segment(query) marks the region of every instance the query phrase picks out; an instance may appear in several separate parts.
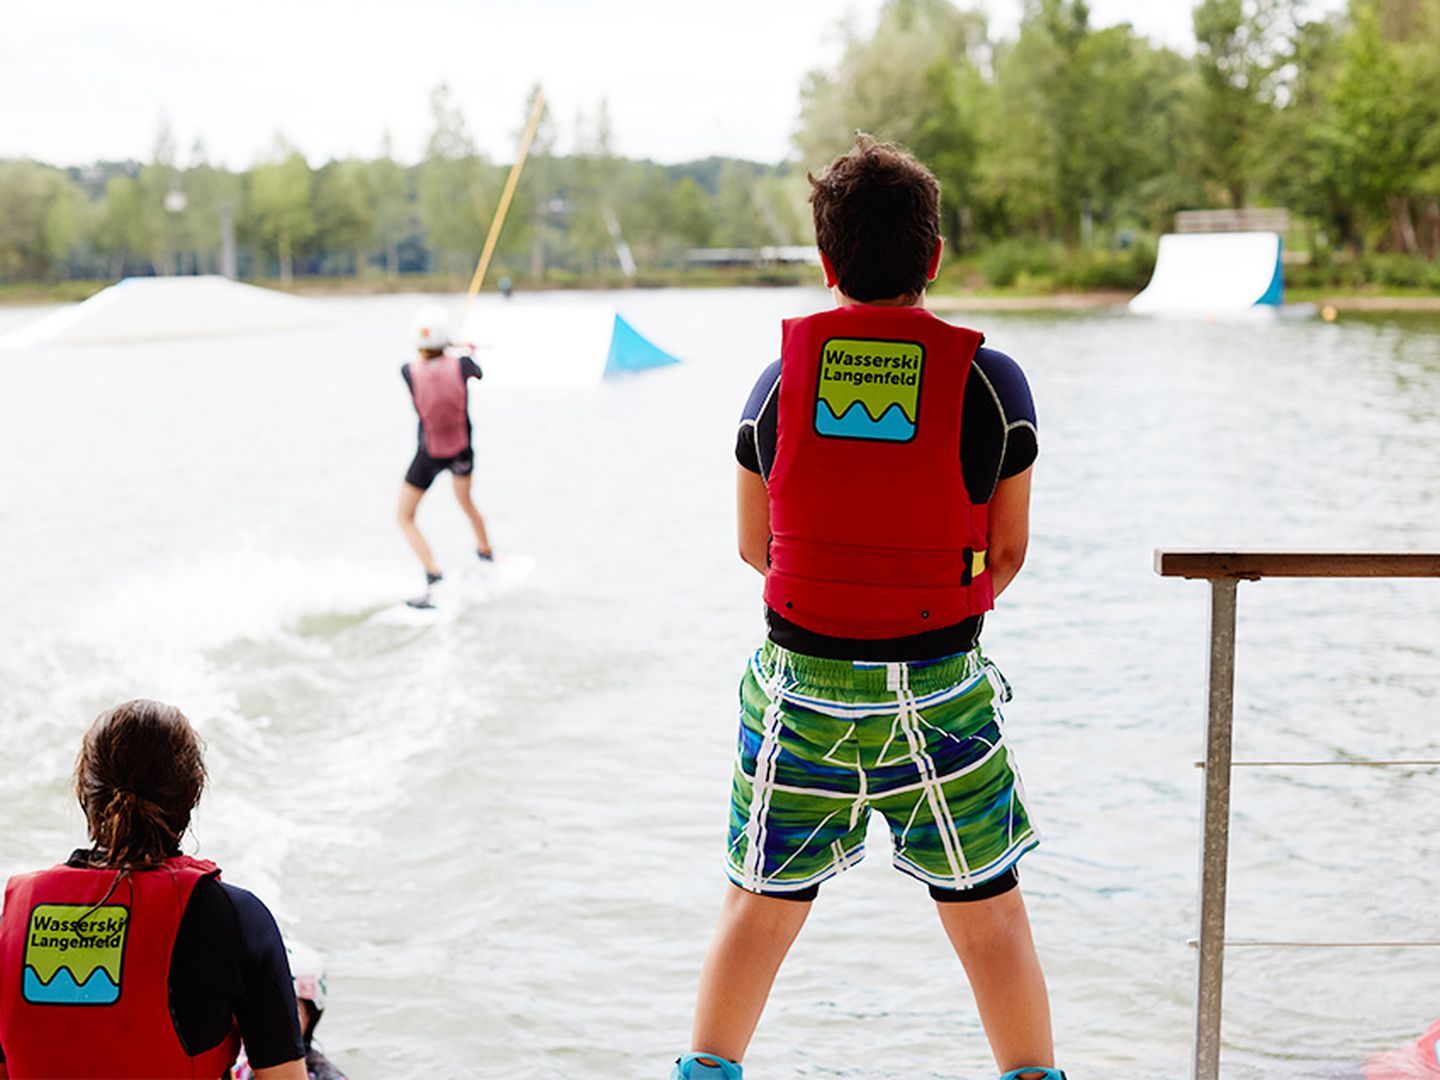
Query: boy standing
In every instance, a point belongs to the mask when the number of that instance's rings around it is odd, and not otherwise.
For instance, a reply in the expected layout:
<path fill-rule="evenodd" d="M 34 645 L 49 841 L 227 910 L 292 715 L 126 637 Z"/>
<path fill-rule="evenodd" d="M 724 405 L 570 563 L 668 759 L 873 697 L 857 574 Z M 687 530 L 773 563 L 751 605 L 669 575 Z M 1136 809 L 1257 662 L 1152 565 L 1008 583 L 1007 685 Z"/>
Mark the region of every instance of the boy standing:
<path fill-rule="evenodd" d="M 1056 1080 L 1047 993 L 1018 886 L 1017 860 L 1038 843 L 1004 737 L 999 707 L 1009 688 L 977 648 L 982 617 L 1020 569 L 1027 545 L 1031 466 L 1036 454 L 1034 412 L 1024 375 L 1008 356 L 982 348 L 982 335 L 949 325 L 924 310 L 925 288 L 939 270 L 939 185 L 923 164 L 896 148 L 858 134 L 855 147 L 811 181 L 817 242 L 837 309 L 785 322 L 781 361 L 767 369 L 751 396 L 739 437 L 738 526 L 741 557 L 765 576 L 768 639 L 751 661 L 741 686 L 742 716 L 731 808 L 727 871 L 732 883 L 701 976 L 690 1054 L 677 1061 L 674 1080 L 739 1080 L 743 1056 L 781 962 L 804 922 L 821 883 L 862 859 L 869 812 L 877 809 L 889 823 L 895 867 L 929 886 L 946 932 L 966 971 L 1003 1080 Z"/>
<path fill-rule="evenodd" d="M 448 470 L 452 474 L 455 497 L 473 528 L 479 559 L 489 562 L 494 558 L 483 520 L 470 495 L 474 460 L 468 409 L 468 380 L 483 377 L 473 358 L 446 351 L 450 343 L 444 309 L 430 304 L 416 313 L 415 328 L 418 357 L 401 368 L 419 417 L 418 446 L 401 488 L 396 517 L 406 538 L 423 565 L 426 573 L 426 593 L 406 603 L 419 608 L 432 608 L 431 588 L 443 578 L 430 548 L 414 521 L 419 503 L 439 473 Z"/>

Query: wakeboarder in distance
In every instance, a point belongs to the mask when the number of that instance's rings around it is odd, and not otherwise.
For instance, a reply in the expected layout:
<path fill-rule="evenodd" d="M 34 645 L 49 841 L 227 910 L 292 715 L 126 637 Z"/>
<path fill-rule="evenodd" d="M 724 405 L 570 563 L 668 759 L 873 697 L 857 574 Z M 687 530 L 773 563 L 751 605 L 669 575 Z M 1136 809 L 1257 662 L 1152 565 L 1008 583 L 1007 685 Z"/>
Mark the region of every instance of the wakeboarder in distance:
<path fill-rule="evenodd" d="M 470 495 L 474 458 L 471 427 L 468 412 L 468 380 L 482 378 L 482 371 L 471 356 L 447 349 L 451 344 L 445 308 L 434 304 L 422 307 L 415 317 L 416 358 L 402 366 L 402 375 L 409 389 L 419 418 L 418 445 L 400 492 L 396 517 L 407 540 L 424 567 L 427 587 L 423 595 L 406 602 L 414 608 L 434 607 L 431 590 L 442 578 L 441 570 L 415 520 L 418 505 L 440 471 L 451 471 L 455 496 L 473 529 L 478 557 L 487 563 L 494 558 L 483 519 Z"/>

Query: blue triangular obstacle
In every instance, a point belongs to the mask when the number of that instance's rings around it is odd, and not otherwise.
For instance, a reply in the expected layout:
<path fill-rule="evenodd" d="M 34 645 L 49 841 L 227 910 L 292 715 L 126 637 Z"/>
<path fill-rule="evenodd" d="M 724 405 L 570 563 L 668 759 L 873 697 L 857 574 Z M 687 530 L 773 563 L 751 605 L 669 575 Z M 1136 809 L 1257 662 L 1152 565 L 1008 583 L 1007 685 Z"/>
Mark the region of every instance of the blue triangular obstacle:
<path fill-rule="evenodd" d="M 637 331 L 617 313 L 614 318 L 612 336 L 604 376 L 609 377 L 617 373 L 638 371 L 680 363 L 678 358 L 660 349 Z"/>

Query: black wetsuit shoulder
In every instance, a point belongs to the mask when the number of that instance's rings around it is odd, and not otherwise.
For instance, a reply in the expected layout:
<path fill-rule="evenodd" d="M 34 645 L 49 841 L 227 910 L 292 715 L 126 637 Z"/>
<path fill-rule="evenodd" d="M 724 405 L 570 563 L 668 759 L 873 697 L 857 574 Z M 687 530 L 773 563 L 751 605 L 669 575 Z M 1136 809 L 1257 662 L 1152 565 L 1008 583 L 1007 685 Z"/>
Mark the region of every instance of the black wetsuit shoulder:
<path fill-rule="evenodd" d="M 462 378 L 466 380 L 483 378 L 483 372 L 476 361 L 469 354 L 460 357 L 460 362 Z M 411 361 L 407 361 L 400 369 L 402 377 L 413 396 L 413 383 L 410 366 Z"/>
<path fill-rule="evenodd" d="M 266 1068 L 305 1056 L 293 986 L 283 939 L 271 913 L 259 899 L 244 889 L 211 878 L 198 882 L 178 928 L 169 977 L 171 1011 L 182 1045 L 194 1055 L 223 1040 L 233 1022 L 238 1025 L 251 1066 Z"/>

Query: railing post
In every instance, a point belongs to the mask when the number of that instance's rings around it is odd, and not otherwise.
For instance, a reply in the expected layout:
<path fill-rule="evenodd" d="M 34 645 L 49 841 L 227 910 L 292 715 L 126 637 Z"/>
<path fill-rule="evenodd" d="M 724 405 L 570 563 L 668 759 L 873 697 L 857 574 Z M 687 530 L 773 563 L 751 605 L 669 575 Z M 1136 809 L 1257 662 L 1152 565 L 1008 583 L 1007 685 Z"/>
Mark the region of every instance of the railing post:
<path fill-rule="evenodd" d="M 1202 829 L 1198 963 L 1193 1070 L 1193 1080 L 1219 1080 L 1219 1067 L 1228 857 L 1237 591 L 1238 581 L 1234 578 L 1212 579 L 1205 769 L 1205 796 Z"/>
<path fill-rule="evenodd" d="M 1186 551 L 1158 549 L 1155 554 L 1155 568 L 1161 576 L 1208 580 L 1212 588 L 1205 767 L 1205 791 L 1201 854 L 1193 1080 L 1219 1080 L 1230 813 L 1237 582 L 1272 577 L 1297 578 L 1440 578 L 1440 552 Z M 1428 759 L 1411 759 L 1389 763 L 1431 765 Z M 1326 764 L 1382 764 L 1377 761 L 1326 762 Z M 1428 948 L 1430 941 L 1407 943 Z M 1319 764 L 1314 761 L 1283 764 Z M 1249 942 L 1274 945 L 1298 944 Z"/>

